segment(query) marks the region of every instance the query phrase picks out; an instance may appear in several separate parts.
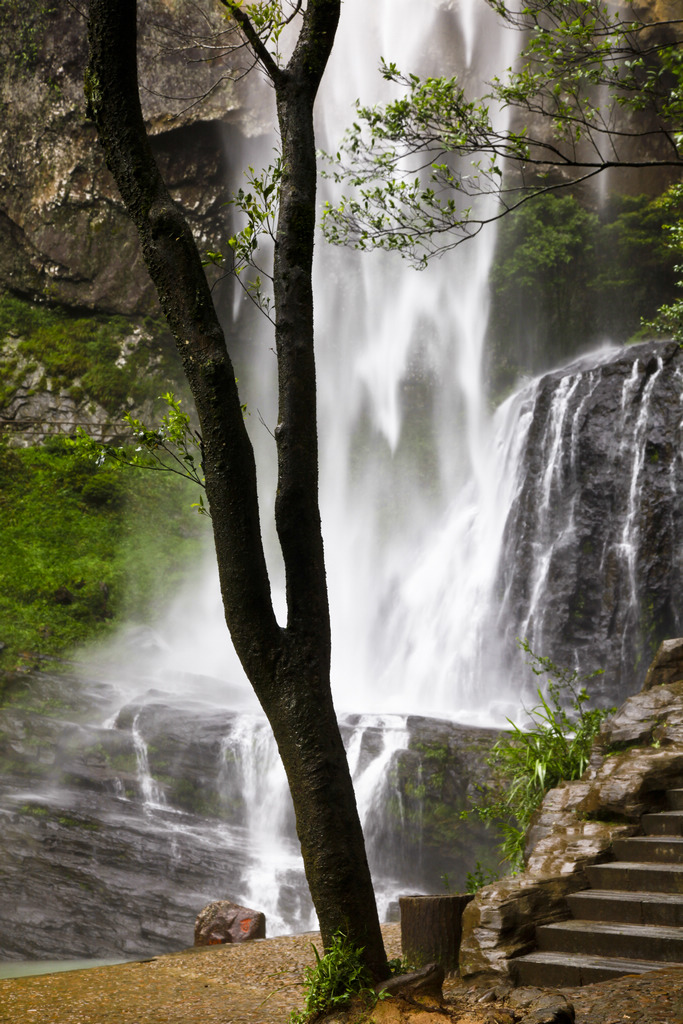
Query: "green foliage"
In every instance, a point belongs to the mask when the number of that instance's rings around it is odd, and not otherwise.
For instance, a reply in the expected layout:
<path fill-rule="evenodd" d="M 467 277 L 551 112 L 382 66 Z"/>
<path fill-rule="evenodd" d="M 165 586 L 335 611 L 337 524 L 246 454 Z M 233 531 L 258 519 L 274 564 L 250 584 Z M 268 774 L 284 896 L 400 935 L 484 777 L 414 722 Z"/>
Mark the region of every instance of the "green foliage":
<path fill-rule="evenodd" d="M 501 224 L 491 276 L 492 300 L 488 337 L 494 354 L 495 388 L 513 385 L 520 372 L 532 372 L 571 355 L 579 348 L 606 338 L 626 340 L 640 331 L 641 317 L 650 316 L 674 293 L 674 258 L 664 242 L 666 216 L 660 201 L 644 196 L 613 196 L 598 214 L 584 208 L 573 195 L 549 195 L 535 197 Z"/>
<path fill-rule="evenodd" d="M 498 880 L 500 876 L 498 872 L 484 867 L 480 861 L 477 861 L 474 870 L 466 874 L 466 892 L 471 893 L 475 893 L 481 888 Z"/>
<path fill-rule="evenodd" d="M 250 31 L 246 33 L 251 42 L 252 31 L 263 46 L 268 49 L 275 60 L 279 62 L 282 57 L 277 48 L 283 30 L 301 11 L 301 0 L 255 0 L 247 4 L 242 0 L 222 0 L 229 13 L 238 23 L 244 27 L 244 18 L 248 18 L 250 23 Z"/>
<path fill-rule="evenodd" d="M 167 408 L 157 428 L 148 427 L 138 418 L 126 413 L 124 420 L 131 433 L 131 443 L 117 445 L 96 441 L 80 428 L 73 446 L 76 451 L 100 465 L 107 463 L 175 474 L 203 488 L 204 484 L 202 439 L 199 433 L 192 428 L 189 415 L 181 409 L 181 401 L 171 391 L 159 396 Z M 200 494 L 199 501 L 193 504 L 201 514 L 208 514 Z"/>
<path fill-rule="evenodd" d="M 488 762 L 495 780 L 490 787 L 482 791 L 479 798 L 467 815 L 474 813 L 482 820 L 494 824 L 501 837 L 500 850 L 514 872 L 522 869 L 525 835 L 533 814 L 540 805 L 546 792 L 564 780 L 580 779 L 588 763 L 591 747 L 603 719 L 616 709 L 588 709 L 589 696 L 583 684 L 600 672 L 581 677 L 576 670 L 557 667 L 549 658 L 534 655 L 525 639 L 519 645 L 530 657 L 529 664 L 535 675 L 546 675 L 545 693 L 538 687 L 539 704 L 527 711 L 531 724 L 525 731 L 510 720 L 511 731 L 497 741 Z"/>
<path fill-rule="evenodd" d="M 665 234 L 665 244 L 675 258 L 679 260 L 683 259 L 683 185 L 677 183 L 669 188 L 660 198 L 657 204 L 666 221 L 664 228 Z M 683 298 L 677 298 L 671 303 L 663 304 L 653 319 L 644 321 L 644 328 L 669 337 L 683 343 Z M 678 277 L 676 284 L 679 290 L 683 288 L 683 263 L 678 262 L 675 267 Z"/>
<path fill-rule="evenodd" d="M 187 513 L 188 484 L 169 474 L 130 474 L 114 464 L 105 466 L 83 459 L 71 441 L 56 437 L 40 447 L 11 448 L 6 438 L 0 442 L 0 599 L 0 641 L 6 645 L 0 656 L 0 669 L 39 667 L 46 659 L 63 656 L 82 643 L 108 633 L 116 622 L 127 617 L 151 622 L 158 608 L 187 576 L 202 551 L 204 530 L 199 520 Z"/>
<path fill-rule="evenodd" d="M 264 289 L 264 277 L 272 284 L 272 274 L 265 271 L 257 261 L 257 252 L 261 236 L 267 236 L 274 242 L 279 202 L 282 171 L 281 157 L 277 155 L 274 163 L 257 174 L 251 166 L 245 173 L 249 189 L 240 188 L 229 201 L 246 221 L 245 225 L 228 240 L 232 259 L 231 270 L 249 297 L 273 323 L 272 299 Z M 226 258 L 222 252 L 206 251 L 204 265 L 225 266 Z"/>
<path fill-rule="evenodd" d="M 154 321 L 146 321 L 144 329 L 123 317 L 78 316 L 64 309 L 35 305 L 8 293 L 0 294 L 0 406 L 6 403 L 23 379 L 26 366 L 42 366 L 45 372 L 37 388 L 46 388 L 48 377 L 53 390 L 68 390 L 77 401 L 92 398 L 111 413 L 117 413 L 131 399 L 136 405 L 158 394 L 160 380 L 181 376 L 178 358 L 167 333 Z M 123 347 L 126 340 L 131 342 L 124 354 Z"/>
<path fill-rule="evenodd" d="M 553 362 L 570 352 L 580 339 L 583 345 L 592 326 L 590 302 L 587 295 L 593 275 L 595 249 L 599 226 L 598 215 L 585 211 L 572 196 L 538 196 L 501 224 L 495 258 L 491 273 L 492 305 L 488 336 L 493 353 L 497 387 L 513 384 L 521 371 L 531 372 L 545 361 Z"/>
<path fill-rule="evenodd" d="M 292 1011 L 289 1024 L 305 1024 L 324 1014 L 346 1008 L 353 996 L 359 996 L 372 1003 L 376 998 L 373 988 L 373 979 L 363 959 L 363 949 L 355 947 L 340 930 L 333 937 L 331 946 L 321 957 L 316 948 L 312 946 L 316 961 L 315 966 L 306 968 L 304 974 L 305 998 L 303 1011 Z"/>

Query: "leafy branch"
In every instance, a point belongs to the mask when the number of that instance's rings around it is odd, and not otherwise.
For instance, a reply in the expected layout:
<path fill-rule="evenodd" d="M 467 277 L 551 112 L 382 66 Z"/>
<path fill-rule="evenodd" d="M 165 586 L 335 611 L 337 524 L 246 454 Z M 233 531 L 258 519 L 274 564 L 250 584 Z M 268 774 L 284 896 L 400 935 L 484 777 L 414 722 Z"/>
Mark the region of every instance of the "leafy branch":
<path fill-rule="evenodd" d="M 159 397 L 166 403 L 166 410 L 157 428 L 150 427 L 129 413 L 123 418 L 131 433 L 131 442 L 125 445 L 115 445 L 95 440 L 82 429 L 78 429 L 74 444 L 78 452 L 86 458 L 93 458 L 99 466 L 109 461 L 122 465 L 178 475 L 204 489 L 203 448 L 201 434 L 192 428 L 189 415 L 180 408 L 181 402 L 171 391 Z M 209 515 L 201 494 L 198 501 L 192 505 L 200 514 Z"/>
<path fill-rule="evenodd" d="M 231 271 L 247 295 L 274 325 L 273 302 L 270 294 L 265 291 L 264 278 L 272 285 L 272 274 L 264 270 L 257 262 L 256 255 L 261 237 L 266 235 L 274 241 L 282 175 L 281 157 L 278 153 L 274 162 L 257 174 L 252 166 L 245 173 L 248 189 L 240 188 L 228 202 L 238 210 L 246 220 L 246 225 L 228 240 L 232 260 Z M 226 266 L 226 258 L 223 253 L 216 251 L 206 251 L 204 265 Z M 255 276 L 249 276 L 248 270 L 256 271 Z"/>
<path fill-rule="evenodd" d="M 500 0 L 488 0 L 509 25 L 527 34 L 517 67 L 490 82 L 487 93 L 471 101 L 457 79 L 404 74 L 392 63 L 381 61 L 382 77 L 399 87 L 404 95 L 388 104 L 369 107 L 357 104 L 356 119 L 334 156 L 328 156 L 328 176 L 352 190 L 324 210 L 323 229 L 329 241 L 363 249 L 375 247 L 398 251 L 418 267 L 460 243 L 534 196 L 582 182 L 612 167 L 680 166 L 683 137 L 683 52 L 674 31 L 679 22 L 647 23 L 612 12 L 597 0 L 530 0 L 518 14 Z M 660 140 L 656 156 L 634 154 L 633 142 L 646 136 Z M 496 110 L 514 109 L 528 123 L 519 128 L 502 125 Z M 643 127 L 636 117 L 644 110 L 655 117 L 655 127 Z M 540 119 L 551 131 L 533 131 Z M 631 119 L 624 123 L 622 109 L 631 111 Z M 495 203 L 477 202 L 488 195 Z"/>
<path fill-rule="evenodd" d="M 248 3 L 241 0 L 220 0 L 231 18 L 238 24 L 252 51 L 260 62 L 271 79 L 275 79 L 280 73 L 281 55 L 278 50 L 279 41 L 283 31 L 298 15 L 302 8 L 302 0 L 258 0 Z"/>

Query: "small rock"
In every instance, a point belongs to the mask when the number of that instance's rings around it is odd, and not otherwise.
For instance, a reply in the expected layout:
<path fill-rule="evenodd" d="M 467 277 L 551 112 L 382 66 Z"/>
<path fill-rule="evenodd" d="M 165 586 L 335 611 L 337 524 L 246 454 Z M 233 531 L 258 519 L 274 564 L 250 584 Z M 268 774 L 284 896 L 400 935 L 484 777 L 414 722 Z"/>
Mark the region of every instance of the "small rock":
<path fill-rule="evenodd" d="M 507 997 L 507 1001 L 510 1006 L 522 1009 L 528 1008 L 543 997 L 547 992 L 543 989 L 532 986 L 527 986 L 512 989 Z"/>
<path fill-rule="evenodd" d="M 265 915 L 261 912 L 240 906 L 228 900 L 212 902 L 201 911 L 195 922 L 194 941 L 195 946 L 203 946 L 215 944 L 237 943 L 266 937 Z"/>
<path fill-rule="evenodd" d="M 529 1012 L 520 1019 L 519 1024 L 574 1024 L 575 1018 L 574 1005 L 558 992 L 549 992 L 541 996 L 528 1007 Z"/>
<path fill-rule="evenodd" d="M 483 995 L 478 998 L 477 1002 L 481 1004 L 490 1002 L 495 1001 L 496 997 L 494 989 L 489 989 L 491 990 L 486 991 Z"/>

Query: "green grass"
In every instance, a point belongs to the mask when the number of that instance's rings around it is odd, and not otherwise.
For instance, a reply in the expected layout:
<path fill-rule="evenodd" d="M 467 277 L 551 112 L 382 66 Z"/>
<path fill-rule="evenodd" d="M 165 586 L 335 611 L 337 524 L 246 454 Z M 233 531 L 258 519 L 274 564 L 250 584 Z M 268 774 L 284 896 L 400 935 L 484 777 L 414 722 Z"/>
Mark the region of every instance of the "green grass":
<path fill-rule="evenodd" d="M 0 442 L 0 640 L 5 646 L 0 655 L 0 671 L 39 667 L 46 659 L 68 656 L 76 646 L 105 635 L 123 620 L 152 621 L 158 608 L 176 590 L 198 562 L 209 528 L 208 522 L 191 510 L 190 503 L 197 500 L 197 488 L 172 475 L 112 466 L 101 467 L 77 454 L 69 440 L 54 438 L 41 447 L 10 448 L 6 439 Z"/>

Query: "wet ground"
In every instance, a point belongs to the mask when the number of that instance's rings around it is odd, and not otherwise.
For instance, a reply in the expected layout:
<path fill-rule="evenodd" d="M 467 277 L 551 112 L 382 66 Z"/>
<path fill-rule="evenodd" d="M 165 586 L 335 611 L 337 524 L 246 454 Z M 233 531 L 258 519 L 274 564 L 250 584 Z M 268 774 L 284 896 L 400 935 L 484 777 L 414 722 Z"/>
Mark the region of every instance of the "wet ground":
<path fill-rule="evenodd" d="M 286 1024 L 291 1009 L 302 1004 L 301 978 L 304 967 L 314 962 L 311 943 L 315 935 L 280 938 L 234 946 L 218 946 L 168 955 L 146 961 L 77 971 L 0 980 L 0 1023 L 5 1024 L 208 1024 Z M 577 1024 L 683 1024 L 683 967 L 577 988 L 561 990 L 575 1006 Z M 425 1021 L 459 1024 L 509 1024 L 513 1018 L 505 1000 L 480 1001 L 486 991 L 456 982 L 446 982 L 444 1013 L 422 1011 L 390 1000 L 380 1006 L 382 1023 L 421 1024 Z M 388 955 L 400 954 L 399 927 L 395 925 L 384 928 Z"/>

